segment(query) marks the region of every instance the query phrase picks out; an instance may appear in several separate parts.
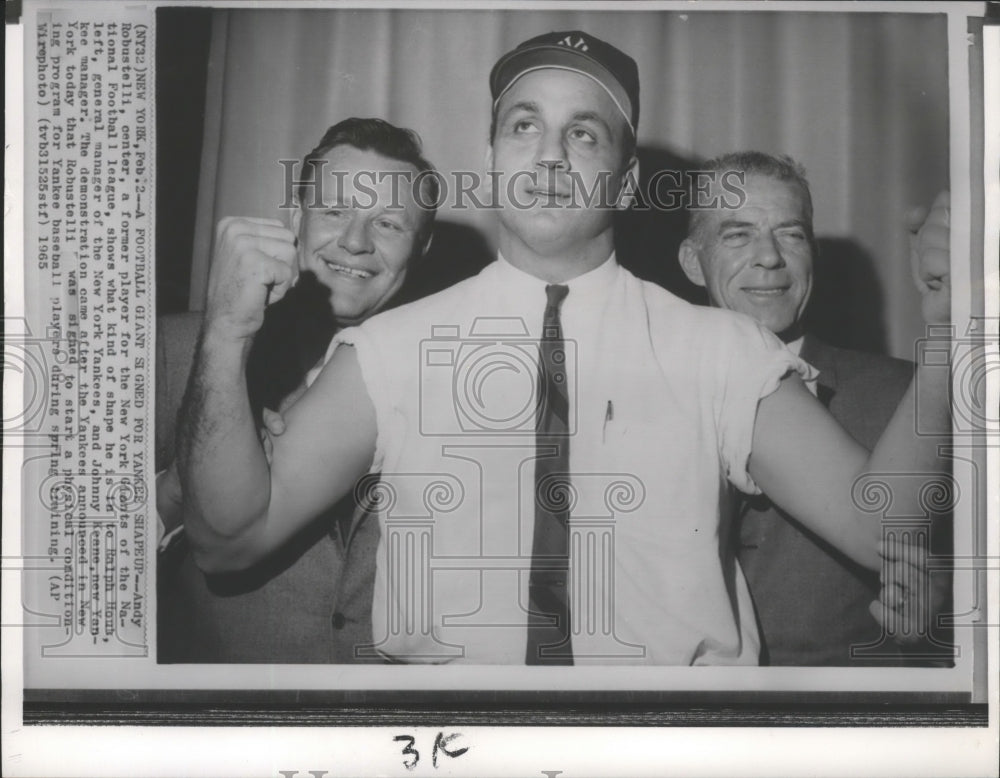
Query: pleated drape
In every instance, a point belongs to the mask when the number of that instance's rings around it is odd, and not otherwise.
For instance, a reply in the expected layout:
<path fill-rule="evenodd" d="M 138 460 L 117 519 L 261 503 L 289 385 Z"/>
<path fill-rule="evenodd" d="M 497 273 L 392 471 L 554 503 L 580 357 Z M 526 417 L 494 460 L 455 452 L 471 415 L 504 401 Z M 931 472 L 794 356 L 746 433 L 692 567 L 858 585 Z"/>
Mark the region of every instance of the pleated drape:
<path fill-rule="evenodd" d="M 948 183 L 948 100 L 946 22 L 941 14 L 606 11 L 368 10 L 241 9 L 215 11 L 207 90 L 206 118 L 190 299 L 192 309 L 203 308 L 214 223 L 225 215 L 281 216 L 284 159 L 301 159 L 330 124 L 348 116 L 378 116 L 419 131 L 428 156 L 443 171 L 482 170 L 489 123 L 488 71 L 499 55 L 526 38 L 551 30 L 584 29 L 617 45 L 638 60 L 641 82 L 640 148 L 695 162 L 726 151 L 751 148 L 791 154 L 806 166 L 813 189 L 816 233 L 834 244 L 844 243 L 871 268 L 857 275 L 859 314 L 878 321 L 884 332 L 880 347 L 897 356 L 911 356 L 913 339 L 922 332 L 918 299 L 911 285 L 902 217 L 908 207 L 928 200 Z M 487 211 L 443 209 L 440 219 L 470 226 L 492 240 L 495 216 Z"/>

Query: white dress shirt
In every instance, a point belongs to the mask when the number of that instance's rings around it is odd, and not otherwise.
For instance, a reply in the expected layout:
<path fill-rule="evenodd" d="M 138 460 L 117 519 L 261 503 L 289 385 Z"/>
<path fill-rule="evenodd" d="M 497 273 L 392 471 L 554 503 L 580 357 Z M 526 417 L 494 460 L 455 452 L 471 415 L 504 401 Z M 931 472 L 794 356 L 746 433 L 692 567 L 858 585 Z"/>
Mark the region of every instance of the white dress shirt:
<path fill-rule="evenodd" d="M 746 492 L 758 492 L 746 470 L 757 405 L 791 369 L 809 378 L 811 370 L 768 332 L 740 314 L 693 306 L 620 268 L 613 255 L 605 264 L 572 280 L 560 313 L 567 354 L 572 488 L 570 598 L 573 651 L 575 664 L 756 664 L 760 646 L 748 590 L 734 558 L 724 553 L 729 483 Z M 398 662 L 524 663 L 534 510 L 534 432 L 537 348 L 546 301 L 545 282 L 514 267 L 501 257 L 477 276 L 429 298 L 373 317 L 361 326 L 338 333 L 328 354 L 343 343 L 354 345 L 379 428 L 372 472 L 382 472 L 382 544 L 378 555 L 373 617 L 375 649 Z"/>

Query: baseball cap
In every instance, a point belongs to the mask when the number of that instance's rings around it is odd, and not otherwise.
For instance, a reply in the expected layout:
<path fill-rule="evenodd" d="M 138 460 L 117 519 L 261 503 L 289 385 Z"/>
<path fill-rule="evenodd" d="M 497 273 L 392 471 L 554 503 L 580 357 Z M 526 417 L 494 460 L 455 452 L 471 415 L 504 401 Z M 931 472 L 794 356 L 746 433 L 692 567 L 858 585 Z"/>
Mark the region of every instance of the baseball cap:
<path fill-rule="evenodd" d="M 546 33 L 526 41 L 499 59 L 490 73 L 490 86 L 494 110 L 502 95 L 522 76 L 532 71 L 549 68 L 569 70 L 590 77 L 605 89 L 625 118 L 635 135 L 639 116 L 639 82 L 637 65 L 631 57 L 610 44 L 582 31 Z"/>

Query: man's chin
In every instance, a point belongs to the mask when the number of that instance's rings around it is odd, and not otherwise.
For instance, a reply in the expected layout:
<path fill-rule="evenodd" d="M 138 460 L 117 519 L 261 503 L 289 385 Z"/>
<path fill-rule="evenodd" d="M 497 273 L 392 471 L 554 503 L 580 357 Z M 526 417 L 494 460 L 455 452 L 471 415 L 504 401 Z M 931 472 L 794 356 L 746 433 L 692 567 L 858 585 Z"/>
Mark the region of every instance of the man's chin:
<path fill-rule="evenodd" d="M 330 298 L 331 308 L 335 319 L 341 327 L 359 324 L 383 310 L 390 302 L 395 295 L 394 291 L 393 293 L 377 299 L 369 295 L 362 300 L 355 297 L 346 297 L 333 293 Z"/>
<path fill-rule="evenodd" d="M 755 306 L 749 305 L 733 309 L 752 318 L 759 324 L 785 340 L 785 334 L 790 333 L 797 329 L 794 316 Z"/>
<path fill-rule="evenodd" d="M 788 343 L 797 339 L 802 335 L 802 328 L 800 323 L 786 318 L 781 318 L 767 322 L 761 322 L 766 328 L 770 330 L 784 342 Z"/>
<path fill-rule="evenodd" d="M 591 233 L 595 236 L 600 234 L 601 230 L 595 225 L 581 225 L 573 219 L 573 214 L 566 211 L 558 212 L 553 211 L 545 212 L 530 211 L 523 214 L 521 218 L 508 224 L 508 229 L 516 235 L 520 241 L 540 255 L 559 255 L 591 239 Z"/>
<path fill-rule="evenodd" d="M 330 301 L 331 311 L 339 326 L 348 326 L 359 323 L 370 314 L 370 308 L 363 305 L 356 299 L 350 297 L 346 298 L 334 292 L 330 296 Z"/>

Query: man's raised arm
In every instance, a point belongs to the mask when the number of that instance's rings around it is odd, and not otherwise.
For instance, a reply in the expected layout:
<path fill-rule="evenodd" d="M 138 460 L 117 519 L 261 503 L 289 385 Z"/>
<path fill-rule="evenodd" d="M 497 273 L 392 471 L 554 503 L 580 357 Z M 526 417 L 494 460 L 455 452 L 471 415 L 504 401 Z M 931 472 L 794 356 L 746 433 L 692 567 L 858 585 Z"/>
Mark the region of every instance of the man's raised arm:
<path fill-rule="evenodd" d="M 761 401 L 754 430 L 753 451 L 748 469 L 757 483 L 774 502 L 858 562 L 872 569 L 879 569 L 878 542 L 882 535 L 879 520 L 857 506 L 852 497 L 854 482 L 865 474 L 886 475 L 893 489 L 893 513 L 922 515 L 919 478 L 892 479 L 893 475 L 946 473 L 948 469 L 938 456 L 938 447 L 951 432 L 948 367 L 919 361 L 914 380 L 871 454 L 850 438 L 808 392 L 797 378 L 783 380 L 778 390 Z M 935 202 L 915 242 L 913 254 L 914 274 L 921 295 L 925 320 L 930 324 L 947 322 L 950 317 L 949 234 L 947 193 L 943 193 Z"/>
<path fill-rule="evenodd" d="M 317 514 L 347 492 L 372 461 L 375 435 L 374 414 L 352 349 L 340 349 L 313 388 L 288 415 L 286 432 L 276 441 L 270 466 L 259 439 L 249 404 L 245 375 L 246 361 L 253 338 L 262 325 L 265 307 L 281 298 L 296 281 L 295 235 L 274 219 L 227 219 L 219 224 L 204 323 L 180 418 L 178 433 L 178 465 L 184 496 L 186 530 L 200 566 L 209 571 L 236 570 L 249 566 L 280 545 Z"/>

